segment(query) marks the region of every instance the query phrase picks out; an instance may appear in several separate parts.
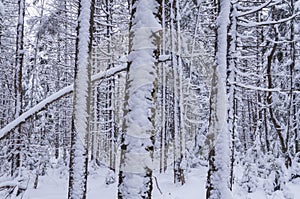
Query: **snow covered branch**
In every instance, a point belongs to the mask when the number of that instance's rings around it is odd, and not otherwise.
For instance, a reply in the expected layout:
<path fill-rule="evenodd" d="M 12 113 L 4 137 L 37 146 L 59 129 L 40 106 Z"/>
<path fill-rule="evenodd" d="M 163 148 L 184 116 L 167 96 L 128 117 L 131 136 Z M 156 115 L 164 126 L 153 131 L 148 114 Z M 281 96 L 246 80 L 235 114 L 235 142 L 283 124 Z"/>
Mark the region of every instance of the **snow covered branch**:
<path fill-rule="evenodd" d="M 36 105 L 25 112 L 17 118 L 0 130 L 0 140 L 2 139 L 12 130 L 27 119 L 36 113 L 37 113 L 42 110 L 50 104 L 73 92 L 73 84 L 72 84 L 68 86 L 51 95 Z M 112 68 L 104 72 L 101 72 L 92 76 L 92 82 L 93 82 L 106 78 L 110 77 L 126 69 L 126 65 L 118 67 Z"/>
<path fill-rule="evenodd" d="M 291 16 L 280 20 L 274 21 L 268 21 L 258 22 L 254 22 L 244 19 L 238 19 L 240 20 L 244 22 L 245 23 L 238 22 L 238 26 L 239 25 L 247 27 L 263 26 L 268 25 L 274 25 L 282 23 L 284 23 L 293 19 L 300 15 L 298 12 L 297 14 L 295 14 Z"/>
<path fill-rule="evenodd" d="M 264 8 L 268 6 L 273 0 L 270 0 L 262 4 L 261 5 L 251 9 L 251 10 L 244 12 L 238 12 L 236 16 L 236 17 L 240 17 L 245 16 L 250 14 L 255 13 L 258 11 L 259 11 Z"/>

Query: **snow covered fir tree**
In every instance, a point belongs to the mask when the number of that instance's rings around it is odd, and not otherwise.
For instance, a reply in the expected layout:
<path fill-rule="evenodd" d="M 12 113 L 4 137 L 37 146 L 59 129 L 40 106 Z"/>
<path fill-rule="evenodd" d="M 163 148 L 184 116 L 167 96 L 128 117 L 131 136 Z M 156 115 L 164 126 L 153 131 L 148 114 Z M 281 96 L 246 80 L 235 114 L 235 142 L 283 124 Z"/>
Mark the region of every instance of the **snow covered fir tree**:
<path fill-rule="evenodd" d="M 59 0 L 0 0 L 0 199 L 140 199 L 251 199 L 300 199 L 300 0 Z"/>

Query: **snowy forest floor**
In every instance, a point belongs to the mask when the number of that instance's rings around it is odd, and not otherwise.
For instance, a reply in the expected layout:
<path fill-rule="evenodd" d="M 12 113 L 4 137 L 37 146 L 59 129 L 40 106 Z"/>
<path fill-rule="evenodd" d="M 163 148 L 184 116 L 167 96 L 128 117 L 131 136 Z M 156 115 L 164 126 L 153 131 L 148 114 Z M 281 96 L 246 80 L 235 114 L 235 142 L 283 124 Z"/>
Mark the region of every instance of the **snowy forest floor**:
<path fill-rule="evenodd" d="M 205 199 L 205 190 L 207 171 L 207 167 L 201 167 L 190 169 L 186 176 L 186 183 L 182 186 L 173 184 L 173 174 L 171 170 L 163 174 L 155 173 L 154 175 L 157 180 L 157 185 L 154 179 L 154 184 L 153 199 Z M 67 168 L 63 169 L 59 168 L 53 168 L 48 170 L 46 175 L 39 178 L 38 189 L 33 189 L 33 180 L 30 180 L 27 184 L 27 189 L 22 198 L 25 199 L 63 199 L 67 198 L 68 182 Z M 257 187 L 253 193 L 247 193 L 247 191 L 240 186 L 238 186 L 242 173 L 238 174 L 240 169 L 236 168 L 236 175 L 235 182 L 233 193 L 233 199 L 273 199 L 300 198 L 300 180 L 292 182 L 288 182 L 286 188 L 288 190 L 273 192 L 267 195 L 263 187 Z M 88 184 L 87 199 L 98 199 L 99 197 L 107 199 L 113 199 L 117 198 L 117 181 L 107 186 L 106 181 L 109 171 L 105 168 L 99 168 L 95 169 L 90 169 Z M 0 194 L 0 198 L 6 198 L 3 196 L 3 190 Z M 34 180 L 34 177 L 30 178 Z"/>

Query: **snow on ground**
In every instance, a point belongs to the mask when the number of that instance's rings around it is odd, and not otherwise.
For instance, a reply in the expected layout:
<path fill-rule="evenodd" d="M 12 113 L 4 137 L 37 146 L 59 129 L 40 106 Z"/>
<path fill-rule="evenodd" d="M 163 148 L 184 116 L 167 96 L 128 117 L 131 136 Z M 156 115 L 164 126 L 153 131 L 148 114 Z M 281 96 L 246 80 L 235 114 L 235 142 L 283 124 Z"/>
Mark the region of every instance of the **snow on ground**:
<path fill-rule="evenodd" d="M 173 174 L 169 172 L 164 174 L 155 174 L 157 181 L 159 187 L 162 193 L 162 195 L 158 189 L 154 179 L 154 184 L 153 199 L 194 199 L 205 198 L 205 192 L 206 168 L 204 168 L 191 170 L 193 171 L 187 175 L 187 183 L 182 186 L 173 184 Z M 39 181 L 39 185 L 37 189 L 30 188 L 26 193 L 24 199 L 67 199 L 67 194 L 68 180 L 66 176 L 60 177 L 59 171 L 52 170 L 45 176 L 40 177 Z M 99 171 L 91 174 L 89 177 L 88 183 L 87 198 L 90 199 L 98 199 L 100 195 L 102 198 L 109 199 L 113 199 L 117 198 L 117 182 L 110 185 L 105 185 L 105 178 L 107 173 L 107 169 L 99 169 Z"/>
<path fill-rule="evenodd" d="M 160 193 L 154 180 L 154 184 L 153 199 L 205 199 L 205 187 L 207 171 L 207 167 L 201 167 L 196 169 L 192 169 L 187 175 L 187 183 L 182 186 L 173 184 L 173 175 L 171 171 L 161 174 L 156 173 L 154 174 L 157 179 L 158 185 L 162 193 Z M 53 170 L 48 170 L 47 175 L 40 177 L 38 189 L 29 188 L 23 198 L 24 199 L 67 199 L 67 191 L 68 183 L 67 170 L 51 169 Z M 90 174 L 88 182 L 87 199 L 98 199 L 99 197 L 107 199 L 113 199 L 117 198 L 117 182 L 106 186 L 105 180 L 108 170 L 104 168 L 101 168 L 96 171 L 90 172 Z M 235 199 L 287 199 L 281 191 L 278 191 L 270 195 L 265 194 L 262 188 L 259 188 L 253 193 L 248 194 L 240 187 L 235 186 L 233 195 Z M 287 185 L 294 199 L 300 198 L 300 182 L 289 182 Z M 32 187 L 30 182 L 28 187 Z"/>

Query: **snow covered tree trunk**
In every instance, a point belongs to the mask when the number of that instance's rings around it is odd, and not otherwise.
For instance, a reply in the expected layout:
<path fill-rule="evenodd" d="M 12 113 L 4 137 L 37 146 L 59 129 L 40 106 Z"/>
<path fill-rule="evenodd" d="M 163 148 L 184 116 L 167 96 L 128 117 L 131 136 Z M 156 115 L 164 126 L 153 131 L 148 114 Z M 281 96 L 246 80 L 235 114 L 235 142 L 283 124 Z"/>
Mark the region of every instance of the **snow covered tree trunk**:
<path fill-rule="evenodd" d="M 278 116 L 276 108 L 278 108 L 274 104 L 276 100 L 276 93 L 269 91 L 267 95 L 266 103 L 267 102 L 270 120 L 274 127 L 278 137 L 282 155 L 284 156 L 285 160 L 285 164 L 287 168 L 291 166 L 291 160 L 288 143 L 288 138 L 290 133 L 289 131 L 285 131 L 283 127 L 285 124 L 279 120 L 280 117 Z M 267 74 L 267 85 L 270 90 L 274 88 L 276 84 L 274 80 L 276 80 L 275 76 L 273 71 L 280 67 L 280 63 L 277 63 L 280 44 L 277 43 L 280 41 L 280 33 L 279 29 L 275 26 L 270 25 L 272 30 L 273 28 L 274 34 L 274 42 L 269 42 L 271 43 L 270 48 L 266 51 L 265 55 L 265 65 Z M 279 20 L 278 17 L 281 10 L 277 9 L 274 7 L 271 11 L 272 20 Z M 289 107 L 287 107 L 289 112 Z M 288 74 L 291 75 L 293 74 Z"/>
<path fill-rule="evenodd" d="M 296 154 L 299 150 L 299 143 L 297 139 L 298 135 L 297 128 L 297 116 L 296 95 L 294 94 L 295 82 L 295 75 L 296 71 L 295 68 L 297 57 L 297 51 L 295 43 L 295 38 L 299 37 L 299 29 L 296 24 L 300 21 L 299 20 L 293 19 L 291 21 L 290 30 L 291 28 L 290 37 L 290 41 L 294 41 L 290 43 L 290 47 L 291 61 L 289 69 L 290 69 L 290 77 L 289 106 L 288 112 L 290 119 L 289 117 L 288 128 L 287 132 L 291 131 L 292 136 L 294 136 L 295 146 L 295 152 Z M 292 15 L 293 14 L 298 11 L 297 10 L 294 0 L 291 0 L 290 2 Z M 288 138 L 286 141 L 286 145 L 288 145 Z"/>
<path fill-rule="evenodd" d="M 115 116 L 114 98 L 115 78 L 114 76 L 107 79 L 106 98 L 106 102 L 105 106 L 106 111 L 105 115 L 106 115 L 105 121 L 107 122 L 105 132 L 107 132 L 108 140 L 109 165 L 109 168 L 114 171 L 115 171 L 115 164 L 116 154 L 115 145 L 116 141 L 115 122 Z M 106 6 L 105 11 L 106 9 L 106 23 L 109 24 L 113 24 L 113 1 L 111 0 L 106 0 L 105 2 Z M 108 41 L 107 48 L 107 54 L 111 54 L 113 50 L 112 47 L 112 43 L 113 29 L 112 25 L 107 25 L 106 30 L 106 36 Z M 108 58 L 108 64 L 107 68 L 109 69 L 114 67 L 113 59 L 110 55 Z"/>
<path fill-rule="evenodd" d="M 236 94 L 236 89 L 234 84 L 230 84 L 236 81 L 236 67 L 237 57 L 236 53 L 237 37 L 237 17 L 236 19 L 237 10 L 236 5 L 233 5 L 233 10 L 230 19 L 231 24 L 230 25 L 230 40 L 229 53 L 228 70 L 227 75 L 228 73 L 228 79 L 227 83 L 229 83 L 228 88 L 228 97 L 229 101 L 228 106 L 228 125 L 229 133 L 231 137 L 231 152 L 230 173 L 230 188 L 232 191 L 232 188 L 234 180 L 234 170 L 235 152 L 236 126 L 236 116 L 237 108 L 236 103 L 237 105 Z"/>
<path fill-rule="evenodd" d="M 23 100 L 22 93 L 22 74 L 24 55 L 24 28 L 25 6 L 25 0 L 20 0 L 18 1 L 19 11 L 18 16 L 17 33 L 16 46 L 15 69 L 15 83 L 14 87 L 15 91 L 15 113 L 14 117 L 17 118 L 22 114 L 22 98 Z M 13 140 L 14 144 L 13 154 L 11 176 L 15 175 L 20 174 L 18 170 L 19 168 L 20 170 L 21 162 L 21 125 L 17 125 L 19 126 L 14 130 Z"/>
<path fill-rule="evenodd" d="M 119 175 L 118 196 L 119 199 L 126 199 L 151 198 L 151 195 L 153 187 L 152 178 L 155 131 L 154 125 L 155 117 L 155 112 L 156 84 L 157 80 L 156 73 L 157 62 L 159 54 L 158 46 L 160 41 L 159 32 L 161 29 L 159 18 L 160 6 L 159 1 L 153 0 L 133 0 L 131 17 L 130 38 L 130 49 L 126 87 L 124 112 L 123 133 L 121 140 L 121 158 Z"/>
<path fill-rule="evenodd" d="M 226 93 L 227 56 L 227 40 L 229 20 L 230 10 L 230 0 L 219 0 L 219 12 L 217 20 L 216 62 L 216 64 L 213 69 L 213 75 L 210 102 L 210 109 L 209 128 L 208 137 L 210 150 L 209 153 L 209 167 L 207 181 L 207 187 L 206 198 L 209 199 L 231 198 L 229 188 L 229 163 L 230 159 L 228 126 L 227 121 L 227 107 L 228 101 Z"/>
<path fill-rule="evenodd" d="M 183 165 L 184 167 L 185 155 L 185 143 L 184 139 L 185 133 L 184 134 L 183 103 L 183 98 L 182 79 L 183 73 L 181 55 L 181 42 L 180 33 L 181 35 L 180 25 L 179 0 L 175 0 L 170 2 L 171 12 L 171 21 L 170 25 L 171 31 L 171 58 L 172 62 L 173 72 L 174 80 L 173 78 L 174 98 L 174 127 L 173 132 L 174 130 L 173 144 L 174 152 L 173 150 L 174 160 L 173 166 L 174 172 L 174 183 L 179 183 L 183 185 L 185 183 L 184 170 Z"/>
<path fill-rule="evenodd" d="M 292 94 L 292 100 L 294 100 L 293 106 L 292 121 L 292 125 L 291 125 L 294 132 L 295 153 L 296 153 L 300 152 L 300 132 L 299 121 L 299 114 L 297 114 L 299 111 L 299 97 L 297 100 L 296 94 Z M 300 28 L 299 30 L 300 24 L 299 26 L 300 22 L 299 16 L 298 18 L 293 19 L 292 24 L 291 37 L 291 41 L 295 41 L 295 39 L 300 37 Z M 299 64 L 299 54 L 298 57 L 296 51 L 299 51 L 299 45 L 298 48 L 295 44 L 295 42 L 291 42 L 292 52 L 292 59 L 294 66 L 293 71 L 294 69 L 294 75 L 296 74 L 295 65 Z M 291 8 L 293 12 L 293 13 L 298 12 L 300 11 L 300 7 L 299 1 L 297 1 L 291 0 Z M 292 83 L 293 83 L 294 88 L 300 87 L 300 81 L 296 82 L 295 78 Z"/>
<path fill-rule="evenodd" d="M 79 7 L 79 14 L 77 31 L 76 52 L 75 77 L 74 90 L 74 100 L 73 109 L 72 126 L 71 141 L 69 186 L 68 199 L 86 199 L 87 179 L 88 149 L 89 111 L 90 103 L 89 105 L 91 76 L 90 63 L 91 42 L 93 30 L 93 24 L 94 0 L 81 0 Z"/>
<path fill-rule="evenodd" d="M 160 145 L 160 173 L 165 172 L 167 168 L 167 152 L 168 148 L 167 144 L 168 144 L 166 139 L 167 137 L 167 102 L 166 98 L 167 94 L 167 70 L 166 66 L 167 66 L 165 62 L 163 62 L 159 65 L 161 76 L 161 85 L 162 83 L 161 90 L 161 122 Z M 166 18 L 165 13 L 166 15 L 166 10 L 165 6 L 166 2 L 167 1 L 163 0 L 161 2 L 161 17 L 162 21 L 161 22 L 162 26 L 161 37 L 161 42 L 160 51 L 161 49 L 160 55 L 164 56 L 166 53 L 166 27 L 165 29 L 166 23 Z"/>

